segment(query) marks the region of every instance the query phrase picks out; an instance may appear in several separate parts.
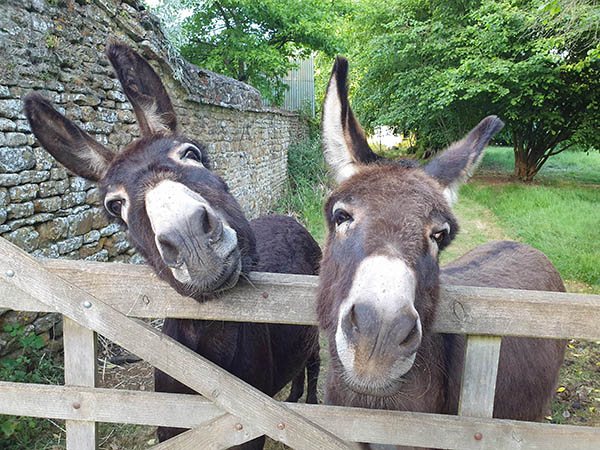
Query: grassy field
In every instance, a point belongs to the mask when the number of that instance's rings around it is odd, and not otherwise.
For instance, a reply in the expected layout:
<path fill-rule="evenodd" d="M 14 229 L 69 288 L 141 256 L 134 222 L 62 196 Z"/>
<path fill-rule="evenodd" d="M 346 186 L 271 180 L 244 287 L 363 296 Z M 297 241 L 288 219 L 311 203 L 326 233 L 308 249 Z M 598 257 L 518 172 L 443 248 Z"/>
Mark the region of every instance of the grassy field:
<path fill-rule="evenodd" d="M 486 208 L 493 214 L 493 218 L 506 235 L 516 240 L 524 242 L 540 250 L 547 255 L 559 271 L 564 279 L 588 284 L 596 291 L 600 291 L 600 252 L 597 239 L 597 230 L 600 223 L 600 186 L 581 186 L 574 183 L 565 183 L 561 186 L 540 184 L 530 185 L 509 182 L 505 183 L 490 184 L 488 179 L 477 179 L 461 188 L 461 198 Z"/>
<path fill-rule="evenodd" d="M 534 180 L 534 183 L 545 183 L 552 181 L 560 183 L 565 182 L 576 181 L 581 183 L 600 184 L 600 152 L 566 151 L 550 158 L 542 168 Z M 480 171 L 490 171 L 499 174 L 512 174 L 514 169 L 514 155 L 511 147 L 503 147 L 491 146 L 486 149 L 480 169 Z"/>
<path fill-rule="evenodd" d="M 326 236 L 326 229 L 323 217 L 323 207 L 333 181 L 327 171 L 320 145 L 320 140 L 315 138 L 306 141 L 290 149 L 288 158 L 289 178 L 287 191 L 276 209 L 277 213 L 294 216 L 307 228 L 320 245 L 324 243 Z"/>

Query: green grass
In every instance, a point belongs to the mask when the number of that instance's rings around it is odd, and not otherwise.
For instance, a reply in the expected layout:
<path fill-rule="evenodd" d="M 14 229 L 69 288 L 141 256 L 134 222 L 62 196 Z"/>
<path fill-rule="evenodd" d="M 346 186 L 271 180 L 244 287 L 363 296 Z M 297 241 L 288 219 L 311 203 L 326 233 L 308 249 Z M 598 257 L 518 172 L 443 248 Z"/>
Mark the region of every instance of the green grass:
<path fill-rule="evenodd" d="M 566 151 L 548 159 L 534 180 L 535 182 L 570 181 L 574 181 L 583 183 L 600 184 L 600 152 Z M 484 171 L 491 171 L 505 174 L 512 175 L 514 171 L 514 156 L 512 147 L 499 147 L 491 146 L 486 149 L 481 165 L 480 169 Z"/>
<path fill-rule="evenodd" d="M 462 197 L 485 207 L 492 211 L 499 225 L 505 230 L 507 234 L 540 250 L 548 256 L 565 279 L 580 281 L 600 289 L 600 252 L 598 248 L 597 234 L 600 223 L 600 187 L 581 186 L 570 184 L 559 187 L 515 183 L 494 185 L 490 186 L 478 181 L 462 186 L 460 193 Z"/>

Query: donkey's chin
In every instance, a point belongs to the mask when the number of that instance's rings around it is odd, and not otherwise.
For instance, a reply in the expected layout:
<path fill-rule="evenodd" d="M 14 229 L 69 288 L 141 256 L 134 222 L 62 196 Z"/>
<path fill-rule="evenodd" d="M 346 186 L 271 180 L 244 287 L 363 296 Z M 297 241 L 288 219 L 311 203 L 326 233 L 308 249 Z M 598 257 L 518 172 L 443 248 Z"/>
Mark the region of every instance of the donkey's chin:
<path fill-rule="evenodd" d="M 197 270 L 193 267 L 188 267 L 185 263 L 178 267 L 171 269 L 174 278 L 182 285 L 186 295 L 200 299 L 220 293 L 233 287 L 237 284 L 242 270 L 242 261 L 239 250 L 237 248 L 222 261 L 218 263 L 219 271 L 208 272 L 203 268 Z"/>
<path fill-rule="evenodd" d="M 406 358 L 402 358 L 387 370 L 383 371 L 379 370 L 377 375 L 368 375 L 370 374 L 359 375 L 345 371 L 342 378 L 347 386 L 356 393 L 361 394 L 379 397 L 389 397 L 399 392 L 408 375 L 414 364 L 415 354 Z"/>

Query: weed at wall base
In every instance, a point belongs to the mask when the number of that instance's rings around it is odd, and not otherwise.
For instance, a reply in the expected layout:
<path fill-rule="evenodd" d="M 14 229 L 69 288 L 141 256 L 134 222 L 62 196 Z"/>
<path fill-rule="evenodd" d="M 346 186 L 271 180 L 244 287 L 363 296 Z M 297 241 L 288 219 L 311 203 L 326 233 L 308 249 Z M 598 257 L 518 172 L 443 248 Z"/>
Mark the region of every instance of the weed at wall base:
<path fill-rule="evenodd" d="M 32 332 L 26 332 L 22 325 L 18 324 L 6 325 L 3 330 L 18 339 L 20 347 L 14 357 L 5 357 L 0 359 L 0 380 L 12 382 L 54 384 L 64 384 L 64 368 L 58 356 L 43 350 L 46 344 L 42 338 Z M 40 438 L 47 442 L 47 436 L 54 431 L 57 437 L 61 440 L 61 433 L 56 434 L 56 425 L 47 420 L 28 417 L 21 417 L 0 415 L 0 449 L 27 450 L 37 448 L 36 443 Z"/>
<path fill-rule="evenodd" d="M 314 238 L 322 245 L 326 235 L 326 229 L 323 217 L 323 205 L 331 188 L 332 181 L 327 171 L 321 145 L 321 138 L 319 133 L 312 133 L 310 137 L 299 144 L 290 147 L 288 154 L 288 179 L 286 192 L 275 209 L 276 212 L 293 216 L 306 227 Z"/>

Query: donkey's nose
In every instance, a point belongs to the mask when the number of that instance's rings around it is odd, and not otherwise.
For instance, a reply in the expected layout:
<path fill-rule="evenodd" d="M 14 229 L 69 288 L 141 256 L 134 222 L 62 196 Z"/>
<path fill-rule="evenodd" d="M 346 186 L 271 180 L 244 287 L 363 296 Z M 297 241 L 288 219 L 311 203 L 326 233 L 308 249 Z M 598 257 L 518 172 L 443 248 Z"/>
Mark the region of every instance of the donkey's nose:
<path fill-rule="evenodd" d="M 162 227 L 156 229 L 156 244 L 163 260 L 169 267 L 179 267 L 191 253 L 200 250 L 197 246 L 204 247 L 215 245 L 222 237 L 224 230 L 222 222 L 211 210 L 201 205 L 196 205 L 189 209 L 185 215 L 180 214 L 176 223 L 170 223 L 166 226 Z"/>
<path fill-rule="evenodd" d="M 405 308 L 393 317 L 385 317 L 374 307 L 367 303 L 358 302 L 352 305 L 347 311 L 341 322 L 342 330 L 350 342 L 364 350 L 366 354 L 373 356 L 394 355 L 398 357 L 409 357 L 417 351 L 420 344 L 422 335 L 421 326 L 418 314 L 414 308 Z"/>
<path fill-rule="evenodd" d="M 421 321 L 417 318 L 404 316 L 395 330 L 392 326 L 392 340 L 398 343 L 397 349 L 400 356 L 405 357 L 411 356 L 413 354 L 417 351 L 421 342 L 422 336 Z"/>

